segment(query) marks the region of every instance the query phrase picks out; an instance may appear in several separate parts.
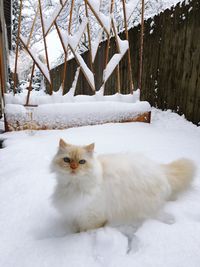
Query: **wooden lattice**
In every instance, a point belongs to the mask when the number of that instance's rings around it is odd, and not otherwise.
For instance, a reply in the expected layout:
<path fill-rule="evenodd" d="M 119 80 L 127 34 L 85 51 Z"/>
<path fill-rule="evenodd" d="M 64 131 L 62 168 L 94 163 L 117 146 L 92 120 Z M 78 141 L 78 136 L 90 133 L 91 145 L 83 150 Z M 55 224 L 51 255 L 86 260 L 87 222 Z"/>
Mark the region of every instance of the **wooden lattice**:
<path fill-rule="evenodd" d="M 33 63 L 31 75 L 26 102 L 26 105 L 29 105 L 29 100 L 32 87 L 32 83 L 35 67 L 37 66 L 49 84 L 51 94 L 53 93 L 52 82 L 50 71 L 49 58 L 46 38 L 53 26 L 55 26 L 57 32 L 65 55 L 62 86 L 64 95 L 64 86 L 67 75 L 67 62 L 69 50 L 70 50 L 75 58 L 78 66 L 84 75 L 94 93 L 98 90 L 101 89 L 102 94 L 104 94 L 104 88 L 107 81 L 115 69 L 116 70 L 117 80 L 117 89 L 120 94 L 120 72 L 119 63 L 127 52 L 128 58 L 127 62 L 128 66 L 128 70 L 130 89 L 129 87 L 130 93 L 133 93 L 134 88 L 132 75 L 131 58 L 129 46 L 129 40 L 127 22 L 128 21 L 127 12 L 128 5 L 125 0 L 121 1 L 123 9 L 124 25 L 126 40 L 121 40 L 118 35 L 116 27 L 116 22 L 113 15 L 113 11 L 115 0 L 111 0 L 108 14 L 107 16 L 101 12 L 101 1 L 87 0 L 83 0 L 85 8 L 85 17 L 80 24 L 77 32 L 73 36 L 71 33 L 71 29 L 74 6 L 74 0 L 71 0 L 70 7 L 70 16 L 66 31 L 60 28 L 57 22 L 61 13 L 68 2 L 68 0 L 60 0 L 60 2 L 51 16 L 48 20 L 44 19 L 41 3 L 41 0 L 38 0 L 38 7 L 34 18 L 32 22 L 32 26 L 28 38 L 24 38 L 21 33 L 21 21 L 23 5 L 23 0 L 20 0 L 20 13 L 19 18 L 15 65 L 14 76 L 14 94 L 16 93 L 17 81 L 17 69 L 18 61 L 19 43 L 21 43 L 24 48 L 33 60 Z M 103 32 L 106 34 L 107 42 L 105 56 L 105 66 L 102 79 L 102 84 L 101 88 L 95 88 L 95 78 L 93 69 L 93 65 L 98 48 L 101 41 Z M 39 16 L 42 28 L 42 36 L 44 44 L 45 56 L 45 64 L 39 59 L 30 46 L 30 42 L 32 38 L 36 20 Z M 82 56 L 77 50 L 83 34 L 87 34 L 88 38 L 89 49 L 90 57 L 89 66 L 87 65 Z M 100 29 L 95 42 L 92 43 L 91 39 L 90 24 L 89 12 L 92 13 L 100 25 Z M 142 66 L 143 38 L 144 0 L 142 0 L 141 36 L 139 84 L 141 88 Z M 110 36 L 115 36 L 117 51 L 109 61 Z"/>

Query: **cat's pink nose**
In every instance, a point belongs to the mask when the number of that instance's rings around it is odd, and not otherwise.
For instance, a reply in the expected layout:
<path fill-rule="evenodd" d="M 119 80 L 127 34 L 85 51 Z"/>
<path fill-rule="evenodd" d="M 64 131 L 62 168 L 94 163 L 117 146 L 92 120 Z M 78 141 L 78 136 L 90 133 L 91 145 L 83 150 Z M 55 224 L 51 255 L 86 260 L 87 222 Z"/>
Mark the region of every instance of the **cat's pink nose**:
<path fill-rule="evenodd" d="M 76 169 L 78 166 L 79 165 L 75 162 L 71 162 L 70 165 L 71 170 L 72 169 Z"/>

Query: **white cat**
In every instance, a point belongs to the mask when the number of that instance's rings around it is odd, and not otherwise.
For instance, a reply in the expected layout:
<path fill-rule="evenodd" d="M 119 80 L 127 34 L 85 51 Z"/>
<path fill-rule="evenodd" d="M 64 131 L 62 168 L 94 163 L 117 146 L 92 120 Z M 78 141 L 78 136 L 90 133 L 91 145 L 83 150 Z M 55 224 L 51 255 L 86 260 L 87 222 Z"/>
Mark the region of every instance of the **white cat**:
<path fill-rule="evenodd" d="M 61 139 L 58 151 L 52 162 L 52 169 L 56 174 L 57 183 L 53 197 L 53 203 L 68 224 L 74 227 L 75 231 L 84 231 L 100 227 L 107 223 L 129 223 L 147 218 L 153 216 L 160 208 L 164 202 L 187 188 L 194 176 L 195 171 L 195 167 L 193 162 L 187 159 L 180 159 L 169 164 L 158 164 L 141 155 L 128 154 L 111 154 L 94 156 L 94 144 L 83 146 L 77 146 L 68 144 Z"/>

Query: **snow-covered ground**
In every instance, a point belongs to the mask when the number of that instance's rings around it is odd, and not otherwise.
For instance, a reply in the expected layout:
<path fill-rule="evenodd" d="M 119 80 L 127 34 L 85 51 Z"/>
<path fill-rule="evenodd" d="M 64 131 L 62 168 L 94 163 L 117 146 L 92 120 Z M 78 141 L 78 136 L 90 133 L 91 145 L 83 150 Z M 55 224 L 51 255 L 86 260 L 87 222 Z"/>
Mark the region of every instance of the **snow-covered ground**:
<path fill-rule="evenodd" d="M 141 152 L 159 162 L 165 163 L 181 157 L 187 157 L 194 160 L 199 167 L 200 163 L 200 128 L 187 121 L 182 117 L 169 111 L 163 112 L 153 108 L 151 124 L 137 123 L 111 124 L 84 127 L 58 131 L 18 132 L 7 133 L 0 136 L 5 139 L 5 148 L 0 151 L 0 267 L 78 267 L 82 266 L 89 267 L 106 266 L 119 267 L 196 267 L 200 266 L 200 174 L 199 169 L 191 189 L 183 194 L 175 201 L 169 202 L 163 207 L 164 211 L 174 216 L 175 221 L 171 224 L 154 219 L 148 220 L 136 230 L 131 226 L 116 228 L 110 226 L 89 232 L 77 234 L 67 234 L 55 211 L 51 205 L 50 198 L 55 184 L 54 175 L 50 173 L 49 166 L 51 160 L 56 151 L 60 136 L 73 144 L 85 144 L 96 141 L 96 153 L 116 152 L 123 151 Z"/>

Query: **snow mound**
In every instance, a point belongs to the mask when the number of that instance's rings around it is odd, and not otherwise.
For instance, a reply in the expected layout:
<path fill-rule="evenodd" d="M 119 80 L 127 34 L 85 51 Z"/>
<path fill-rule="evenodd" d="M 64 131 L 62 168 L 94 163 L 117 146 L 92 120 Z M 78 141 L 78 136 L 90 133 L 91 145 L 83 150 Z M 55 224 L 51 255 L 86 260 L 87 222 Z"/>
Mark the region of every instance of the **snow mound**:
<path fill-rule="evenodd" d="M 24 106 L 15 104 L 7 104 L 5 107 L 5 112 L 7 121 L 9 125 L 16 125 L 17 128 L 16 123 L 24 129 L 23 125 L 30 123 L 37 125 L 41 128 L 56 129 L 60 129 L 79 126 L 88 125 L 101 124 L 109 122 L 114 122 L 127 121 L 132 119 L 145 112 L 149 112 L 151 108 L 149 103 L 144 101 L 133 103 L 110 102 L 106 101 L 101 101 L 97 102 L 89 102 L 69 103 L 49 104 L 41 105 L 37 107 L 33 108 L 25 108 Z"/>

